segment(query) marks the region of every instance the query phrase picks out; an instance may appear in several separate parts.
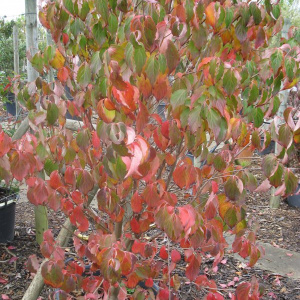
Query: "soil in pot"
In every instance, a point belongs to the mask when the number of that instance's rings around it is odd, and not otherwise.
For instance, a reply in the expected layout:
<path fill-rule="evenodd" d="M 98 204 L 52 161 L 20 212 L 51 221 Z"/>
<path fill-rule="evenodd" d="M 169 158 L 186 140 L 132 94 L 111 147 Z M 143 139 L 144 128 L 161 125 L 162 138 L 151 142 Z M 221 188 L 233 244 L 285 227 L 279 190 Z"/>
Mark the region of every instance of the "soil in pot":
<path fill-rule="evenodd" d="M 18 193 L 14 193 L 10 190 L 2 187 L 0 189 L 0 243 L 5 243 L 13 240 L 14 238 L 15 216 L 16 205 L 16 201 L 18 197 Z"/>

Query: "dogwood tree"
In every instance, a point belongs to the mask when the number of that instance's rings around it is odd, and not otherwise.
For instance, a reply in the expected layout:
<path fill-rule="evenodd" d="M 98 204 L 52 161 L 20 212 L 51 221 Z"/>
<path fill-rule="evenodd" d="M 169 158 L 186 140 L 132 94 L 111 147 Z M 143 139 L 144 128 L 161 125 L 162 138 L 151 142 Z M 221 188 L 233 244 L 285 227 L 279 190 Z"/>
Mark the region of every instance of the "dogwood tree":
<path fill-rule="evenodd" d="M 55 44 L 28 58 L 41 76 L 35 81 L 24 85 L 17 80 L 14 89 L 20 103 L 28 109 L 28 118 L 31 132 L 13 143 L 2 131 L 1 136 L 1 177 L 8 181 L 14 178 L 28 184 L 28 200 L 35 205 L 46 205 L 55 211 L 62 211 L 75 227 L 73 238 L 77 261 L 66 262 L 64 250 L 56 243 L 52 233 L 47 230 L 41 248 L 42 253 L 48 260 L 42 265 L 42 274 L 46 283 L 59 290 L 60 299 L 67 299 L 74 290 L 83 289 L 87 299 L 124 299 L 128 297 L 135 299 L 177 299 L 182 283 L 188 280 L 198 288 L 207 290 L 206 299 L 223 299 L 217 285 L 201 267 L 203 256 L 208 253 L 215 258 L 212 267 L 215 272 L 228 245 L 224 237 L 225 232 L 235 235 L 233 251 L 248 259 L 252 267 L 263 253 L 257 244 L 255 234 L 247 224 L 245 205 L 245 193 L 266 191 L 274 185 L 277 194 L 286 195 L 293 193 L 298 183 L 297 177 L 285 165 L 299 144 L 300 121 L 294 121 L 297 114 L 291 107 L 287 109 L 282 120 L 275 117 L 268 130 L 262 128 L 264 121 L 275 116 L 280 104 L 278 92 L 296 85 L 299 73 L 299 30 L 291 28 L 288 40 L 281 39 L 281 47 L 274 49 L 268 48 L 268 40 L 282 29 L 283 21 L 278 3 L 241 1 L 147 0 L 134 1 L 118 0 L 50 0 L 40 9 L 39 20 L 52 36 Z M 261 150 L 268 146 L 272 139 L 283 146 L 281 153 L 264 156 L 262 163 L 264 180 L 258 183 L 248 164 L 255 150 Z M 257 280 L 239 285 L 232 299 L 258 299 L 260 293 Z M 67 128 L 66 112 L 80 119 L 78 129 L 74 132 Z M 88 194 L 95 190 L 99 210 L 89 208 Z M 58 76 L 53 84 L 43 78 L 53 68 Z M 49 177 L 44 180 L 38 174 L 43 169 Z M 91 272 L 84 276 L 84 267 L 88 264 Z M 187 155 L 187 151 L 195 157 L 195 164 Z M 82 233 L 88 232 L 88 240 L 82 239 Z M 134 295 L 127 295 L 128 289 L 134 289 Z"/>

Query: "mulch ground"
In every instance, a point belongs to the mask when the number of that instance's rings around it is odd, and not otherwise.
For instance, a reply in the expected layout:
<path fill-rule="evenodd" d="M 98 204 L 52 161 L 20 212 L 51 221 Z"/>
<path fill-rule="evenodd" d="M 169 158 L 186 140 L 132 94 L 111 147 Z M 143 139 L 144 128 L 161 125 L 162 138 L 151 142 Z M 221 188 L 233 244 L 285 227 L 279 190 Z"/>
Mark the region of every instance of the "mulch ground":
<path fill-rule="evenodd" d="M 31 275 L 26 268 L 26 263 L 29 256 L 35 254 L 42 260 L 39 248 L 35 242 L 34 227 L 34 208 L 28 201 L 17 204 L 16 215 L 15 240 L 5 245 L 0 243 L 0 300 L 2 295 L 6 295 L 10 298 L 1 298 L 5 299 L 20 300 L 24 294 L 32 279 Z M 300 252 L 300 210 L 290 207 L 283 199 L 279 209 L 269 209 L 269 194 L 262 195 L 250 194 L 246 198 L 248 218 L 259 225 L 258 234 L 258 239 L 263 242 L 272 244 L 273 246 L 282 248 L 292 251 Z M 226 299 L 230 299 L 230 295 L 241 281 L 249 281 L 254 274 L 258 279 L 265 291 L 262 299 L 270 299 L 295 300 L 300 299 L 300 281 L 285 277 L 255 268 L 249 269 L 245 264 L 238 261 L 230 255 L 227 255 L 220 265 L 217 273 L 211 273 L 212 261 L 208 256 L 203 262 L 201 271 L 210 273 L 210 278 L 217 282 L 220 291 Z M 184 262 L 182 262 L 182 268 L 178 268 L 177 273 L 182 279 L 179 294 L 180 299 L 192 300 L 193 299 L 202 299 L 207 292 L 204 290 L 199 290 L 184 277 Z M 58 215 L 49 214 L 49 226 L 57 234 L 64 219 L 63 215 Z M 40 299 L 48 299 L 53 290 L 48 287 L 44 287 Z M 163 238 L 158 238 L 158 244 L 164 243 Z M 257 177 L 259 181 L 261 174 L 257 172 Z"/>

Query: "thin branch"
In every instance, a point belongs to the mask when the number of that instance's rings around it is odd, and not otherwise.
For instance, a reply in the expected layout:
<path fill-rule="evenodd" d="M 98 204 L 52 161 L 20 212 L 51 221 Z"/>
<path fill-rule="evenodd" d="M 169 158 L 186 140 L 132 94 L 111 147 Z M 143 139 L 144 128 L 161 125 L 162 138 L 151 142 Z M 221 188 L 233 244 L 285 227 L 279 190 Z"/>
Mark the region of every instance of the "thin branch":
<path fill-rule="evenodd" d="M 180 155 L 182 149 L 181 148 L 181 147 L 183 143 L 184 138 L 182 136 L 182 139 L 178 145 L 176 157 L 175 162 L 172 166 L 166 183 L 166 190 L 167 190 L 171 181 L 173 174 L 174 171 L 177 164 L 178 159 Z"/>

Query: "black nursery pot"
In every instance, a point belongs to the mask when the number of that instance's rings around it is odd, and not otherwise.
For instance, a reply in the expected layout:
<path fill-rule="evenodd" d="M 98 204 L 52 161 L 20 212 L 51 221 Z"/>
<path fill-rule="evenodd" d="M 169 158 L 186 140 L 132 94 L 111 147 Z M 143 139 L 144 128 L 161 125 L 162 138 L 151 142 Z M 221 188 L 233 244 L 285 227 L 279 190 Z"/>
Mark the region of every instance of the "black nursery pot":
<path fill-rule="evenodd" d="M 273 141 L 271 141 L 268 147 L 263 150 L 264 151 L 258 152 L 258 155 L 262 156 L 265 155 L 272 153 L 275 153 L 275 142 Z M 261 140 L 261 146 L 263 146 L 263 142 L 264 142 L 262 138 Z"/>
<path fill-rule="evenodd" d="M 5 243 L 13 240 L 14 238 L 15 218 L 16 200 L 18 199 L 19 195 L 18 193 L 10 193 L 10 190 L 5 188 L 0 188 L 0 243 Z"/>
<path fill-rule="evenodd" d="M 287 197 L 287 201 L 290 206 L 300 208 L 300 194 L 296 195 L 289 196 Z M 295 193 L 295 194 L 299 192 L 300 190 L 300 184 L 299 182 L 298 187 Z"/>
<path fill-rule="evenodd" d="M 16 116 L 16 108 L 15 95 L 12 93 L 8 93 L 7 98 L 7 102 L 5 104 L 7 112 L 13 116 Z"/>

